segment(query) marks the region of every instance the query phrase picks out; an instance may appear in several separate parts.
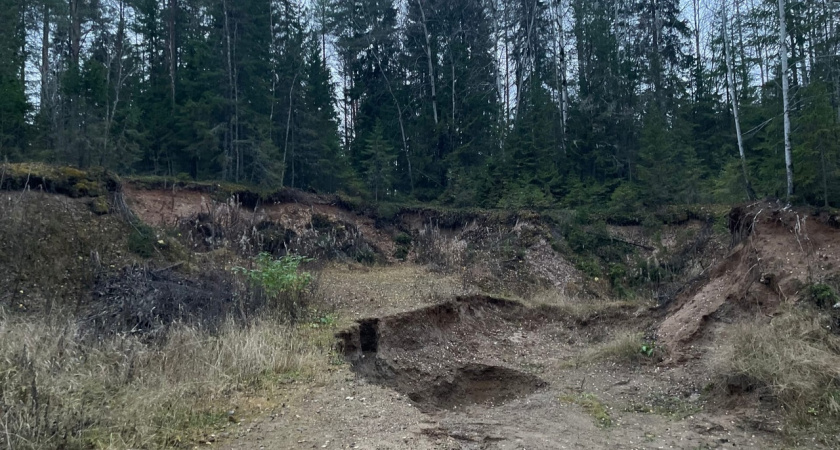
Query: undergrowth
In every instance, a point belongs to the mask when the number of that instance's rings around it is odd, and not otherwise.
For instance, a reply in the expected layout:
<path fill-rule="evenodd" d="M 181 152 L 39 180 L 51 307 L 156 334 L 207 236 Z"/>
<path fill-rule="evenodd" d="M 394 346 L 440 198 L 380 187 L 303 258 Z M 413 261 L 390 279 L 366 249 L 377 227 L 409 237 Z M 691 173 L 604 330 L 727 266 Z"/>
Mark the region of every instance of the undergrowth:
<path fill-rule="evenodd" d="M 314 343 L 313 330 L 309 328 L 293 328 L 275 322 L 259 321 L 245 327 L 230 321 L 214 336 L 197 327 L 184 325 L 174 327 L 163 344 L 148 344 L 131 335 L 121 335 L 97 342 L 85 342 L 77 339 L 78 329 L 74 322 L 14 319 L 0 312 L 0 407 L 3 413 L 0 428 L 1 447 L 17 449 L 160 448 L 180 447 L 196 441 L 202 433 L 227 421 L 226 413 L 237 393 L 262 392 L 283 379 L 310 378 L 327 359 L 328 345 Z"/>

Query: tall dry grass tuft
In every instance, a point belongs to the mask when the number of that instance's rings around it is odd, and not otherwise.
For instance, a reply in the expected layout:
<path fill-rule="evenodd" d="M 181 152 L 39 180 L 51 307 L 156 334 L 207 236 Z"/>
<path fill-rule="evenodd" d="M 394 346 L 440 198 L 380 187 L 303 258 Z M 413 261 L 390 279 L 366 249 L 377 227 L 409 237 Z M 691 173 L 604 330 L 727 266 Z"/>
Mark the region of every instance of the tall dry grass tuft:
<path fill-rule="evenodd" d="M 828 325 L 828 317 L 815 310 L 791 307 L 784 310 L 769 323 L 752 322 L 740 325 L 732 332 L 729 345 L 720 352 L 714 365 L 719 386 L 732 390 L 762 390 L 776 398 L 790 415 L 794 422 L 800 425 L 834 424 L 835 431 L 840 431 L 840 357 L 840 336 L 832 334 Z"/>
<path fill-rule="evenodd" d="M 629 300 L 606 300 L 578 298 L 551 288 L 550 290 L 541 291 L 530 297 L 528 303 L 538 308 L 545 309 L 548 313 L 577 322 L 590 321 L 596 319 L 608 319 L 614 317 L 621 317 L 632 311 L 652 307 L 651 302 L 641 298 Z"/>
<path fill-rule="evenodd" d="M 258 322 L 246 327 L 228 322 L 217 335 L 211 335 L 193 326 L 179 325 L 172 329 L 166 342 L 159 345 L 145 343 L 129 335 L 117 336 L 101 342 L 87 343 L 77 340 L 78 331 L 74 323 L 13 319 L 0 312 L 0 446 L 13 449 L 86 448 L 164 448 L 189 442 L 199 436 L 191 434 L 227 419 L 226 412 L 232 393 L 265 388 L 267 384 L 285 377 L 310 377 L 326 359 L 327 348 L 317 346 L 298 329 L 271 322 Z"/>

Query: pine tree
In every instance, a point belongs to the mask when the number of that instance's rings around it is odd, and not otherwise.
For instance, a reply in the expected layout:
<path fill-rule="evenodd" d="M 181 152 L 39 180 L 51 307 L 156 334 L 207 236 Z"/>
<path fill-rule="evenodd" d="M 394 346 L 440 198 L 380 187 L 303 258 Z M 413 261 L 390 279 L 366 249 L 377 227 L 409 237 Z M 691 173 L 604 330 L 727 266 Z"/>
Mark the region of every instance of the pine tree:
<path fill-rule="evenodd" d="M 335 109 L 336 100 L 330 72 L 322 58 L 322 49 L 317 35 L 313 34 L 307 42 L 308 53 L 306 62 L 304 91 L 301 112 L 302 116 L 300 133 L 301 138 L 298 162 L 299 166 L 299 186 L 304 187 L 311 187 L 321 191 L 336 192 L 350 179 L 349 166 L 341 151 L 337 115 Z"/>
<path fill-rule="evenodd" d="M 382 198 L 386 196 L 392 188 L 394 180 L 394 162 L 396 158 L 393 147 L 384 139 L 383 133 L 384 133 L 382 122 L 377 122 L 366 141 L 366 145 L 364 149 L 362 163 L 364 167 L 365 178 L 369 189 L 373 194 L 374 201 L 378 202 Z"/>
<path fill-rule="evenodd" d="M 645 118 L 640 140 L 639 160 L 637 168 L 639 185 L 642 198 L 647 205 L 661 205 L 671 203 L 691 203 L 699 200 L 699 182 L 700 174 L 698 168 L 699 162 L 689 139 L 690 134 L 684 122 L 677 117 L 674 124 L 669 124 L 659 109 L 656 101 L 652 100 Z"/>
<path fill-rule="evenodd" d="M 378 121 L 383 125 L 383 138 L 391 145 L 401 149 L 397 170 L 402 173 L 396 179 L 395 187 L 398 191 L 409 193 L 413 191 L 415 182 L 413 164 L 415 157 L 410 146 L 407 124 L 409 114 L 405 92 L 402 88 L 405 84 L 398 66 L 397 12 L 392 0 L 346 0 L 338 3 L 335 15 L 338 54 L 345 72 L 345 86 L 344 99 L 351 133 L 354 138 L 349 140 L 348 155 L 356 171 L 365 172 L 362 162 L 366 141 L 364 137 L 371 134 Z"/>
<path fill-rule="evenodd" d="M 812 204 L 821 204 L 827 207 L 834 203 L 836 206 L 840 187 L 840 173 L 837 168 L 840 161 L 840 126 L 835 120 L 829 94 L 825 85 L 818 82 L 810 85 L 802 95 L 806 101 L 797 125 L 798 133 L 801 137 L 801 142 L 793 148 L 793 156 L 796 161 L 796 176 L 799 195 Z"/>
<path fill-rule="evenodd" d="M 27 132 L 26 114 L 29 110 L 29 105 L 25 93 L 25 80 L 24 76 L 26 55 L 25 50 L 25 29 L 23 20 L 24 10 L 21 2 L 10 0 L 1 0 L 0 5 L 0 24 L 3 28 L 4 32 L 0 38 L 0 101 L 0 159 L 16 159 L 24 154 Z"/>

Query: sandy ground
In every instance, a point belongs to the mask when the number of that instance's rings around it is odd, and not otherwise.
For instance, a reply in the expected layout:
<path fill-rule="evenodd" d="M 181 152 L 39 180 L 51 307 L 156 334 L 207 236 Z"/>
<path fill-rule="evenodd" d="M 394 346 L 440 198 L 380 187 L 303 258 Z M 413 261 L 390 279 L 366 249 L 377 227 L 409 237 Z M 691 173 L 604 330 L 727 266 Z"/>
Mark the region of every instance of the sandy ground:
<path fill-rule="evenodd" d="M 381 328 L 377 353 L 355 352 L 312 381 L 286 386 L 263 416 L 230 425 L 214 446 L 220 449 L 360 448 L 365 449 L 677 449 L 737 448 L 756 449 L 788 448 L 773 431 L 773 417 L 761 417 L 753 408 L 722 409 L 708 403 L 701 391 L 706 383 L 701 367 L 616 363 L 573 364 L 575 357 L 613 336 L 612 328 L 626 330 L 632 323 L 592 323 L 584 327 L 570 323 L 551 309 L 535 313 L 516 305 L 513 312 L 491 306 L 477 305 L 462 306 L 458 317 L 441 318 L 434 306 L 471 291 L 455 279 L 410 266 L 366 270 L 350 267 L 328 268 L 321 277 L 321 289 L 335 306 L 342 328 L 362 318 L 378 318 Z M 515 391 L 512 396 L 496 401 L 479 388 L 484 379 L 454 392 L 434 391 L 453 379 L 453 373 L 468 363 L 501 368 L 543 381 L 538 388 Z M 608 414 L 611 424 L 604 426 L 581 399 L 596 399 Z M 474 393 L 473 402 L 444 401 L 448 395 L 456 396 Z M 374 358 L 384 370 L 364 366 L 363 357 Z M 516 383 L 522 380 L 501 378 L 494 381 Z"/>

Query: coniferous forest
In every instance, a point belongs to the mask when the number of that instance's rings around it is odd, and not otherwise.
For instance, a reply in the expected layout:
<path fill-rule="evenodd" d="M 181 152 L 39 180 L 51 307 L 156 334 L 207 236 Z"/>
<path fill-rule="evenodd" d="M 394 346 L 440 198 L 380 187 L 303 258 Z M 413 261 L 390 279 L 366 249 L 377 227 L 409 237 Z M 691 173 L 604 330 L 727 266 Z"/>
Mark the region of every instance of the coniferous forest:
<path fill-rule="evenodd" d="M 0 160 L 45 162 L 86 167 L 101 166 L 121 174 L 227 181 L 273 189 L 288 187 L 361 196 L 373 201 L 435 201 L 445 205 L 514 208 L 576 207 L 597 204 L 619 209 L 674 203 L 732 202 L 768 196 L 817 205 L 840 205 L 840 3 L 833 0 L 245 0 L 0 0 Z"/>

